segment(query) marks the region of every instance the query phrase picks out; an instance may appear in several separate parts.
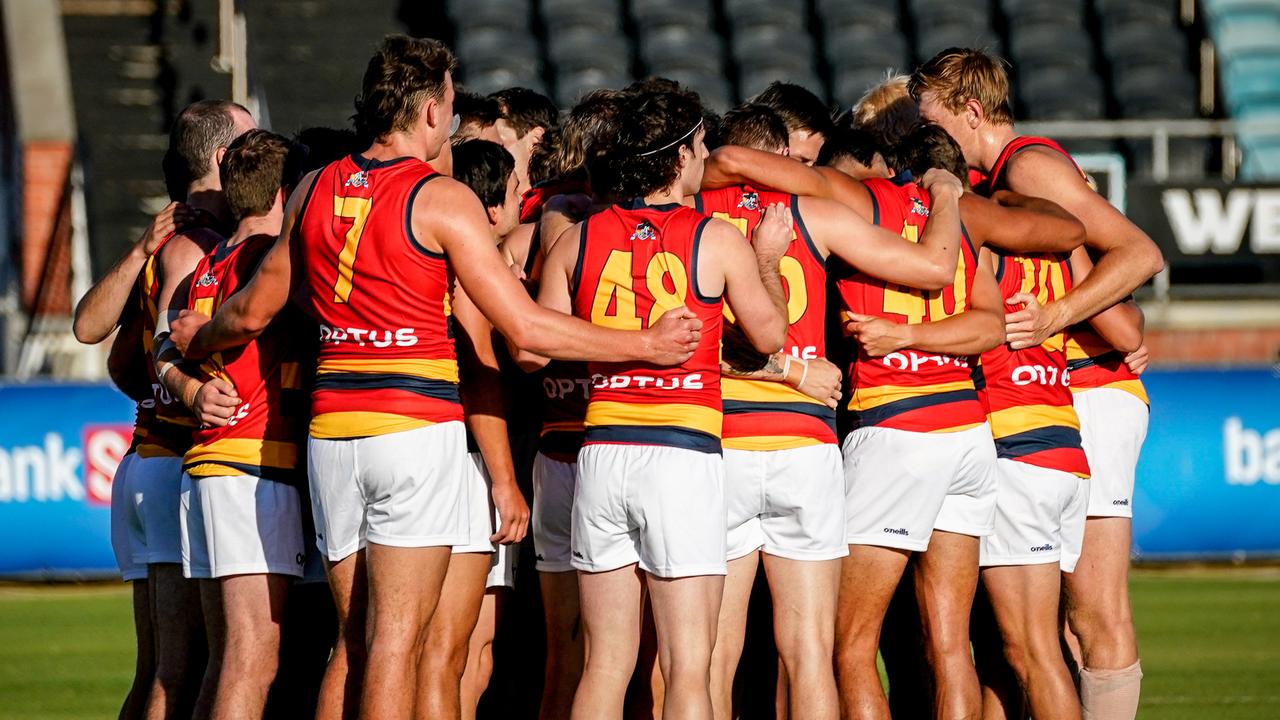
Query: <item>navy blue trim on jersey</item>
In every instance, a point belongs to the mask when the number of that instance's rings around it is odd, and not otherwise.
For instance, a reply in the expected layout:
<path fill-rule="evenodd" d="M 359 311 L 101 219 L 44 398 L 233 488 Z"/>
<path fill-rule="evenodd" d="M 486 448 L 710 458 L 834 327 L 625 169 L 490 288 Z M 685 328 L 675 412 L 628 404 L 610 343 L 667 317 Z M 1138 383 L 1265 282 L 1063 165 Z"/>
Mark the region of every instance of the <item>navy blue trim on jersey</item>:
<path fill-rule="evenodd" d="M 973 243 L 969 234 L 962 221 L 961 224 L 961 233 L 971 252 L 976 262 L 979 258 L 979 254 Z"/>
<path fill-rule="evenodd" d="M 813 403 L 797 402 L 758 402 L 735 400 L 723 400 L 723 415 L 729 415 L 759 413 L 774 413 L 785 412 L 809 416 L 820 420 L 829 425 L 834 433 L 836 420 L 836 411 L 826 406 Z"/>
<path fill-rule="evenodd" d="M 406 236 L 411 246 L 425 256 L 434 259 L 444 260 L 446 256 L 443 252 L 435 252 L 424 247 L 418 240 L 412 229 L 412 210 L 417 194 L 428 181 L 440 176 L 440 174 L 433 172 L 417 182 L 409 193 L 405 208 L 405 217 L 404 221 Z"/>
<path fill-rule="evenodd" d="M 618 444 L 663 446 L 681 448 L 711 454 L 722 454 L 722 444 L 720 438 L 693 429 L 675 426 L 601 425 L 586 428 L 584 444 Z"/>
<path fill-rule="evenodd" d="M 354 373 L 334 372 L 332 373 L 321 373 L 316 376 L 313 387 L 315 391 L 332 390 L 358 390 L 363 391 L 385 389 L 401 390 L 430 398 L 458 403 L 460 399 L 458 384 L 449 381 L 392 373 Z"/>
<path fill-rule="evenodd" d="M 713 304 L 721 300 L 721 296 L 712 297 L 703 295 L 698 284 L 698 265 L 700 246 L 704 230 L 711 221 L 710 217 L 704 217 L 699 223 L 693 237 L 691 245 L 691 265 L 689 277 L 690 285 L 695 297 L 700 301 L 706 304 Z"/>
<path fill-rule="evenodd" d="M 998 284 L 1001 281 L 1005 271 L 1006 256 L 1000 252 L 995 252 L 996 262 L 997 263 L 994 275 Z"/>
<path fill-rule="evenodd" d="M 808 249 L 818 263 L 825 268 L 828 259 L 824 258 L 816 246 L 805 224 L 800 212 L 798 205 L 799 197 L 793 193 L 789 198 L 790 207 L 792 211 L 794 223 L 799 230 L 801 238 L 803 239 Z"/>
<path fill-rule="evenodd" d="M 928 407 L 958 402 L 979 401 L 976 390 L 964 389 L 918 396 L 892 402 L 876 407 L 854 413 L 859 426 L 874 426 L 879 425 L 898 415 Z"/>
<path fill-rule="evenodd" d="M 694 209 L 701 214 L 706 214 L 704 209 L 704 205 L 702 193 L 700 192 L 694 195 Z"/>
<path fill-rule="evenodd" d="M 889 182 L 899 187 L 914 183 L 915 179 L 913 173 L 909 170 L 903 170 L 889 180 Z"/>
<path fill-rule="evenodd" d="M 669 212 L 685 206 L 679 203 L 667 203 L 654 205 L 650 205 L 645 202 L 644 198 L 634 198 L 629 201 L 617 204 L 622 208 L 628 210 L 633 210 L 650 209 L 661 212 Z"/>
<path fill-rule="evenodd" d="M 863 184 L 864 189 L 868 192 L 873 212 L 872 217 L 871 224 L 877 226 L 881 226 L 880 217 L 880 210 L 878 201 L 874 192 L 869 186 Z"/>
<path fill-rule="evenodd" d="M 1070 372 L 1074 372 L 1088 367 L 1099 366 L 1105 366 L 1111 369 L 1117 369 L 1123 362 L 1123 356 L 1116 350 L 1111 350 L 1094 357 L 1090 357 L 1068 360 L 1066 368 Z"/>
<path fill-rule="evenodd" d="M 351 161 L 365 171 L 384 168 L 397 164 L 401 162 L 416 159 L 410 156 L 403 156 L 387 160 L 379 160 L 365 157 L 362 153 L 352 153 L 350 156 Z"/>
<path fill-rule="evenodd" d="M 980 361 L 971 366 L 970 377 L 974 384 L 975 390 L 980 392 L 986 390 L 986 384 L 985 375 Z"/>
<path fill-rule="evenodd" d="M 580 234 L 579 247 L 571 280 L 570 294 L 570 298 L 576 301 L 579 290 L 582 277 L 583 263 L 586 250 L 588 234 L 587 232 L 589 219 L 582 222 Z"/>
<path fill-rule="evenodd" d="M 998 458 L 1015 459 L 1039 452 L 1060 449 L 1082 449 L 1081 435 L 1077 429 L 1064 426 L 1050 426 L 1025 431 L 1014 435 L 995 439 Z"/>

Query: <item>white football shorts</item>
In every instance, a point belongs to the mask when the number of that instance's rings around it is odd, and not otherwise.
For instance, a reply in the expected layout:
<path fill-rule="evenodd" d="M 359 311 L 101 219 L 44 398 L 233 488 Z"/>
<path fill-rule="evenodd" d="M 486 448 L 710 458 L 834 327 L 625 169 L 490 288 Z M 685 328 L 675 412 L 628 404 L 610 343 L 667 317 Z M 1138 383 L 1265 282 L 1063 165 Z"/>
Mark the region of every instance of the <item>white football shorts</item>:
<path fill-rule="evenodd" d="M 733 560 L 760 549 L 771 555 L 794 560 L 822 561 L 846 557 L 844 489 L 841 454 L 837 445 L 824 443 L 804 447 L 764 451 L 725 449 L 725 501 L 728 517 L 727 558 Z"/>
<path fill-rule="evenodd" d="M 469 514 L 468 539 L 465 544 L 453 546 L 452 553 L 488 553 L 492 555 L 491 567 L 486 583 L 486 588 L 505 587 L 514 587 L 514 571 L 511 560 L 511 546 L 494 544 L 490 539 L 500 525 L 501 519 L 491 500 L 491 479 L 480 452 L 472 452 L 465 464 L 465 472 L 467 476 L 468 507 Z"/>
<path fill-rule="evenodd" d="M 1112 388 L 1094 388 L 1075 392 L 1073 398 L 1075 409 L 1080 421 L 1082 441 L 1091 472 L 1087 515 L 1091 517 L 1131 517 L 1136 468 L 1148 427 L 1149 407 L 1132 393 Z"/>
<path fill-rule="evenodd" d="M 135 528 L 135 509 L 130 488 L 129 469 L 138 459 L 136 453 L 130 452 L 121 459 L 112 481 L 112 490 L 110 510 L 110 532 L 112 548 L 123 581 L 144 580 L 147 576 L 147 564 L 134 561 L 134 537 L 142 532 L 140 528 Z"/>
<path fill-rule="evenodd" d="M 180 522 L 180 496 L 183 473 L 181 456 L 158 456 L 154 457 L 140 457 L 133 462 L 129 470 L 128 488 L 132 496 L 134 509 L 133 561 L 142 564 L 168 563 L 177 564 L 182 562 L 182 534 Z"/>
<path fill-rule="evenodd" d="M 574 494 L 577 481 L 577 463 L 561 462 L 539 452 L 535 458 L 533 468 L 533 492 L 532 521 L 537 570 L 541 572 L 572 572 L 571 555 L 572 516 Z"/>
<path fill-rule="evenodd" d="M 1025 565 L 1059 563 L 1063 572 L 1072 572 L 1081 551 L 1090 482 L 1066 471 L 1044 468 L 1013 460 L 1001 458 L 996 462 L 997 494 L 995 532 L 981 539 L 980 566 Z"/>
<path fill-rule="evenodd" d="M 726 574 L 726 514 L 724 496 L 724 461 L 722 455 L 666 446 L 611 444 L 588 444 L 579 453 L 578 478 L 572 513 L 572 566 L 586 572 L 610 571 L 635 563 L 648 573 L 665 578 Z"/>
<path fill-rule="evenodd" d="M 185 578 L 204 579 L 249 574 L 278 574 L 302 578 L 305 562 L 300 496 L 296 488 L 284 483 L 246 475 L 195 478 L 184 473 L 181 483 L 182 562 Z"/>

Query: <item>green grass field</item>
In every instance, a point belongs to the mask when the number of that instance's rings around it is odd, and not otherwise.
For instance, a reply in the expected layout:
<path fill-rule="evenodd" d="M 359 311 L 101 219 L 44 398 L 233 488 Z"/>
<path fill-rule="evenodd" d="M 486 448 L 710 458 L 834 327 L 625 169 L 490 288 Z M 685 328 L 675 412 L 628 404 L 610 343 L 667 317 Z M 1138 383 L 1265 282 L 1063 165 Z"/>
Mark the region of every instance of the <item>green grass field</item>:
<path fill-rule="evenodd" d="M 1140 570 L 1134 574 L 1133 586 L 1145 675 L 1141 718 L 1180 719 L 1229 718 L 1269 720 L 1280 718 L 1280 569 Z M 117 585 L 72 586 L 0 586 L 0 718 L 28 720 L 113 717 L 131 679 L 133 661 L 130 601 L 127 589 Z"/>

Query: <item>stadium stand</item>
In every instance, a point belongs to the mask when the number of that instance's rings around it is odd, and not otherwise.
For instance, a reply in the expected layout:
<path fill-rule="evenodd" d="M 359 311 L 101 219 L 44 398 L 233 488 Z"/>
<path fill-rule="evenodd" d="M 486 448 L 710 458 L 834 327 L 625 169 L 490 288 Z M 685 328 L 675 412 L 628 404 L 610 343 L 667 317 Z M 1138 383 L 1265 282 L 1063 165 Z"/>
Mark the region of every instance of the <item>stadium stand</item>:
<path fill-rule="evenodd" d="M 1228 111 L 1234 117 L 1244 119 L 1280 117 L 1280 0 L 1203 0 L 1202 5 L 1217 54 L 1220 85 Z M 1240 138 L 1243 154 L 1240 176 L 1245 179 L 1258 179 L 1280 176 L 1280 139 L 1242 132 Z"/>

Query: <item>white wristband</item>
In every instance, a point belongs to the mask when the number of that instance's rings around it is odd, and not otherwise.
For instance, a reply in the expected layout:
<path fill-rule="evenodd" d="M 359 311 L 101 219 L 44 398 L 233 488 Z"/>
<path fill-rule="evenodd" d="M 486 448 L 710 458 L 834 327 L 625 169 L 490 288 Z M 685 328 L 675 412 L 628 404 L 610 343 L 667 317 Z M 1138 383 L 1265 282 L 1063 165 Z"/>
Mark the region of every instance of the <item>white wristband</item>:
<path fill-rule="evenodd" d="M 801 359 L 804 368 L 802 374 L 801 380 L 797 386 L 797 389 L 802 388 L 806 380 L 809 369 L 809 364 L 807 360 Z"/>
<path fill-rule="evenodd" d="M 784 382 L 786 381 L 789 376 L 789 372 L 791 361 L 791 357 L 788 353 L 783 353 L 784 357 L 784 360 L 782 372 L 782 378 Z"/>

